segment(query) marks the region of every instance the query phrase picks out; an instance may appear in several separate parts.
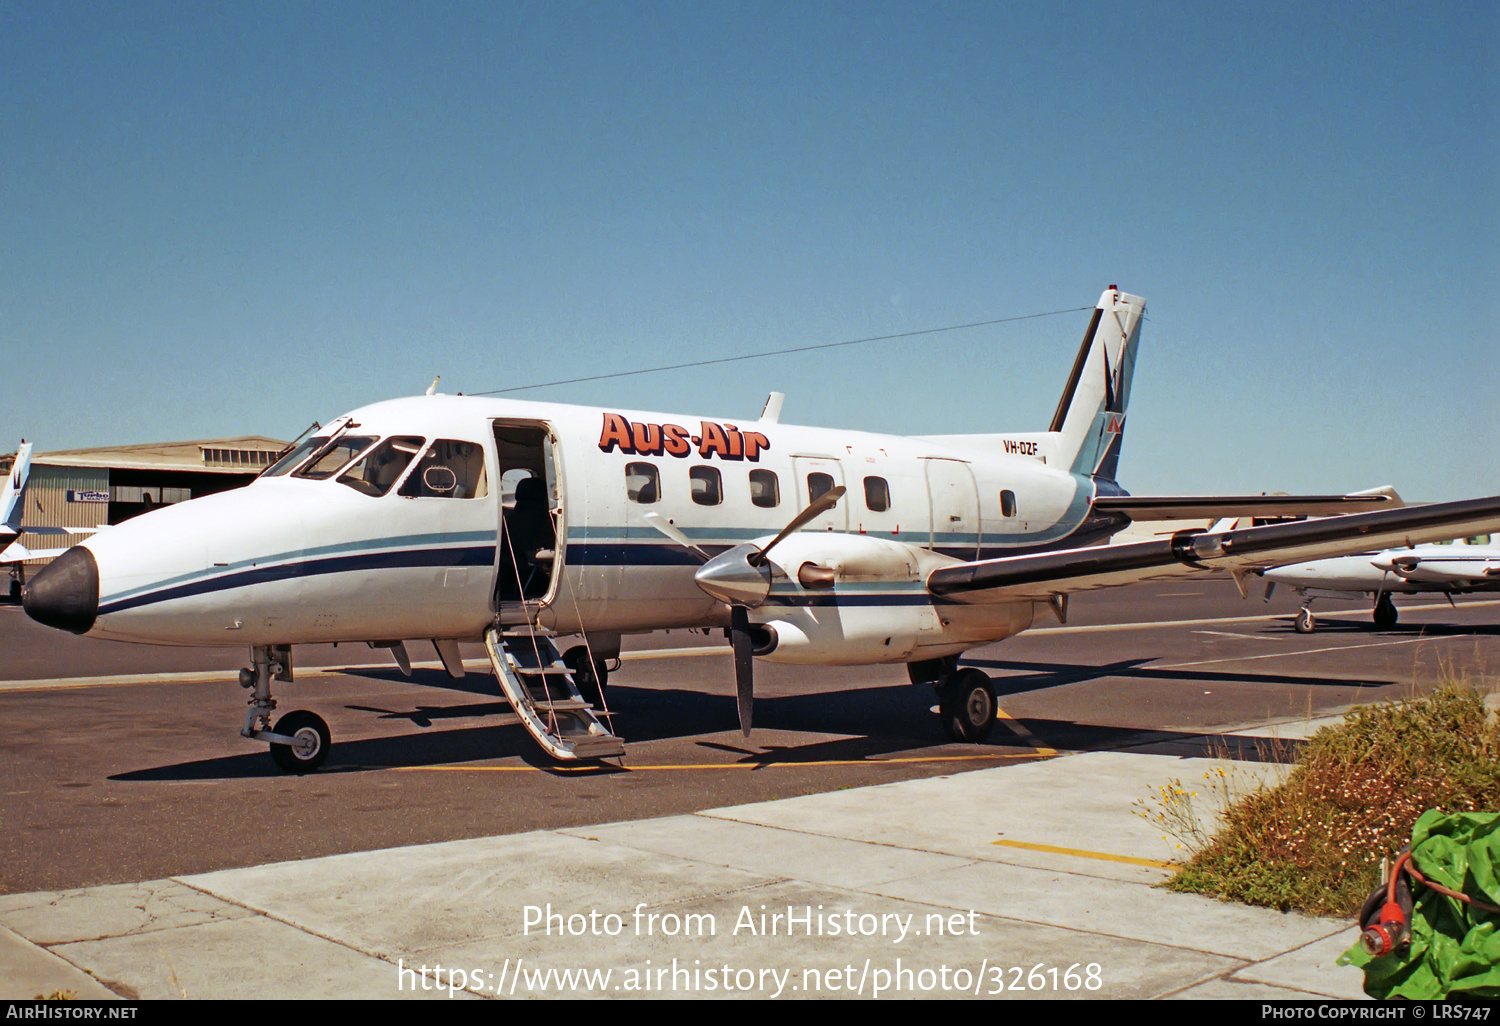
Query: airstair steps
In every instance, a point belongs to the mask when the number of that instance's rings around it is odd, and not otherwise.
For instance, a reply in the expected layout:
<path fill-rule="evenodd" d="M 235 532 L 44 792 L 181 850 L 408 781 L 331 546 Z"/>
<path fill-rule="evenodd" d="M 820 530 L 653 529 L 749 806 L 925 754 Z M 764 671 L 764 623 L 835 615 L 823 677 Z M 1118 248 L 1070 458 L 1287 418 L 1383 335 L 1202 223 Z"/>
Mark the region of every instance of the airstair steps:
<path fill-rule="evenodd" d="M 506 630 L 491 627 L 485 634 L 486 649 L 502 691 L 528 731 L 547 753 L 561 761 L 604 759 L 624 756 L 624 743 L 601 723 L 593 706 L 582 698 L 570 671 L 562 662 L 549 636 L 542 631 Z"/>

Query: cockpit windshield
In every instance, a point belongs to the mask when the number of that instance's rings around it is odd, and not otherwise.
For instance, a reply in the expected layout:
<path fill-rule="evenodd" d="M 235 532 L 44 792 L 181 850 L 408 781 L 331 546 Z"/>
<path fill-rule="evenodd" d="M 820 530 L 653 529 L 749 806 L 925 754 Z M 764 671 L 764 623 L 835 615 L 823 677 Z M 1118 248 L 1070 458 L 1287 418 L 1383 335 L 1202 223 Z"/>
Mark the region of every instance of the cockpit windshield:
<path fill-rule="evenodd" d="M 262 477 L 282 476 L 290 472 L 313 452 L 325 445 L 329 440 L 329 436 L 315 436 L 307 439 L 294 448 L 269 468 L 262 473 Z"/>
<path fill-rule="evenodd" d="M 295 477 L 322 480 L 328 478 L 348 464 L 353 458 L 377 441 L 376 436 L 361 436 L 343 435 L 302 468 L 295 473 Z"/>
<path fill-rule="evenodd" d="M 395 436 L 387 439 L 367 453 L 339 477 L 338 481 L 365 495 L 376 497 L 385 495 L 401 477 L 406 468 L 421 450 L 426 439 L 419 436 Z"/>

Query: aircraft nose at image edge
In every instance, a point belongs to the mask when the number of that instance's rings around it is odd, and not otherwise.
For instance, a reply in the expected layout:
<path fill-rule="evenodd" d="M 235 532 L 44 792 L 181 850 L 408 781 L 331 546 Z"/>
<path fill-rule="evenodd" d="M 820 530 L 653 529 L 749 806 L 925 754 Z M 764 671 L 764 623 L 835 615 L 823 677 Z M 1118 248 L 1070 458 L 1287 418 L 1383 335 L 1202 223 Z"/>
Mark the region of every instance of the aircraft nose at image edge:
<path fill-rule="evenodd" d="M 45 625 L 79 634 L 88 633 L 96 620 L 99 597 L 99 576 L 97 564 L 92 552 L 85 547 L 75 546 L 56 558 L 27 583 L 23 599 L 23 608 L 31 618 Z"/>

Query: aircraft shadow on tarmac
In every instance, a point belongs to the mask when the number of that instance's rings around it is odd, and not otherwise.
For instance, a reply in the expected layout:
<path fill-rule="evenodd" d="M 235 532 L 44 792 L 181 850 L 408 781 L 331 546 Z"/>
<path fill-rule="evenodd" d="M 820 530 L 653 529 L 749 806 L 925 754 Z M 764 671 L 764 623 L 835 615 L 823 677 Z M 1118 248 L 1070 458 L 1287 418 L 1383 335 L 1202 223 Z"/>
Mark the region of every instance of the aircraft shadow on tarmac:
<path fill-rule="evenodd" d="M 1027 662 L 964 658 L 963 664 L 994 670 L 1015 670 L 1019 674 L 994 678 L 997 694 L 1003 696 L 1112 677 L 1185 682 L 1291 685 L 1321 687 L 1379 688 L 1392 685 L 1392 680 L 1368 680 L 1292 674 L 1205 671 L 1196 667 L 1179 670 L 1146 666 L 1153 658 L 1132 659 L 1099 665 Z"/>
<path fill-rule="evenodd" d="M 1287 746 L 1267 746 L 1262 739 L 1029 718 L 1021 722 L 1031 738 L 1023 737 L 1001 722 L 984 745 L 950 743 L 930 708 L 936 700 L 926 687 L 884 686 L 757 698 L 755 726 L 761 737 L 742 743 L 737 733 L 734 697 L 689 690 L 632 687 L 616 682 L 608 689 L 618 728 L 629 744 L 698 737 L 697 750 L 738 756 L 733 762 L 766 766 L 839 761 L 873 761 L 910 755 L 992 754 L 1037 757 L 1037 746 L 1069 751 L 1126 749 L 1184 756 L 1219 756 L 1257 761 L 1289 759 Z M 343 708 L 384 720 L 408 720 L 419 730 L 395 736 L 337 741 L 319 775 L 515 759 L 544 772 L 575 776 L 585 767 L 555 763 L 544 755 L 517 722 L 430 729 L 442 721 L 510 715 L 508 704 L 496 697 L 494 701 L 449 706 L 421 703 L 405 709 L 350 703 Z M 282 776 L 260 745 L 242 754 L 164 765 L 113 775 L 108 779 L 129 782 L 272 778 Z M 1134 661 L 1079 672 L 1079 667 L 1005 663 L 1006 668 L 1041 669 L 1021 691 L 1098 676 L 1128 676 Z M 487 678 L 471 674 L 468 682 L 433 677 L 434 689 L 484 692 Z M 765 736 L 771 732 L 830 736 L 803 744 L 784 744 Z M 591 766 L 594 772 L 615 773 L 629 771 L 629 756 L 623 769 L 609 764 Z"/>
<path fill-rule="evenodd" d="M 1375 626 L 1366 614 L 1360 619 L 1345 617 L 1325 617 L 1314 607 L 1313 612 L 1316 619 L 1316 632 L 1313 637 L 1323 634 L 1346 635 L 1350 634 L 1376 637 L 1421 635 L 1436 637 L 1467 636 L 1500 636 L 1500 624 L 1399 623 L 1391 628 L 1382 629 Z M 1289 634 L 1296 633 L 1291 620 L 1282 623 L 1274 634 Z"/>

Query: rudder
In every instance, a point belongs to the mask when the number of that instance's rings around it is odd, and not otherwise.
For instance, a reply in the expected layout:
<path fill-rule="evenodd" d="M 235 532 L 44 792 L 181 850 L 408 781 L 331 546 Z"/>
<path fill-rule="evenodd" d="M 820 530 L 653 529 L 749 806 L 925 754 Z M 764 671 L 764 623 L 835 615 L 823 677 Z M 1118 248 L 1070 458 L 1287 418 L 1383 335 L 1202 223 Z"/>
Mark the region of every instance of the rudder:
<path fill-rule="evenodd" d="M 1140 329 L 1145 310 L 1144 298 L 1123 293 L 1112 284 L 1100 297 L 1048 431 L 1052 438 L 1051 450 L 1059 463 L 1066 461 L 1072 472 L 1113 481 L 1116 475 Z"/>

